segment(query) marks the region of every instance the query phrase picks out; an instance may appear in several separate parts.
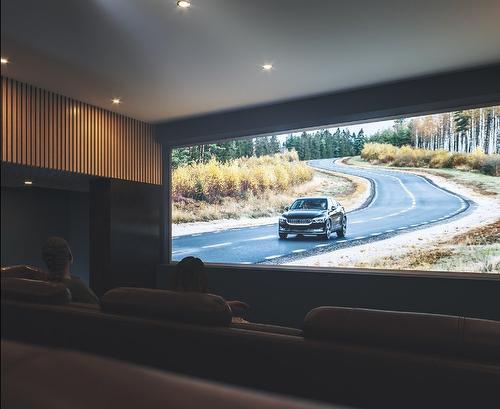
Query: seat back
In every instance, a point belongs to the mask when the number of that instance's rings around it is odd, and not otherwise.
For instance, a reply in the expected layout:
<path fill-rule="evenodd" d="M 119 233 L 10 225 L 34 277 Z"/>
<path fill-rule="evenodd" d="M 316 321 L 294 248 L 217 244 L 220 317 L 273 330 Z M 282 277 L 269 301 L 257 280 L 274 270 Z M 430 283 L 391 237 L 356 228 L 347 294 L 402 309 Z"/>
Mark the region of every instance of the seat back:
<path fill-rule="evenodd" d="M 227 326 L 231 324 L 232 315 L 231 310 L 223 298 L 217 295 L 188 292 L 176 292 L 172 291 L 142 288 L 131 288 L 123 287 L 108 291 L 101 299 L 102 310 L 106 312 L 143 317 L 151 317 L 164 320 L 205 325 Z"/>
<path fill-rule="evenodd" d="M 70 303 L 71 299 L 71 291 L 62 283 L 43 281 L 24 278 L 14 278 L 10 277 L 6 278 L 1 278 L 1 295 L 2 299 L 45 304 L 55 304 L 57 305 Z"/>
<path fill-rule="evenodd" d="M 376 408 L 417 408 L 433 406 L 442 407 L 476 407 L 491 400 L 500 381 L 500 365 L 486 360 L 480 361 L 466 360 L 462 357 L 409 352 L 365 345 L 307 339 L 297 336 L 267 333 L 224 326 L 189 324 L 158 319 L 102 312 L 68 306 L 55 306 L 2 300 L 2 338 L 75 349 L 203 378 L 312 399 L 356 407 Z"/>
<path fill-rule="evenodd" d="M 376 310 L 355 308 L 337 307 L 321 307 L 311 310 L 307 315 L 304 322 L 304 337 L 308 339 L 364 345 L 432 353 L 443 353 L 476 357 L 500 357 L 500 322 L 479 319 L 433 314 Z"/>
<path fill-rule="evenodd" d="M 0 274 L 1 278 L 22 278 L 36 280 L 47 281 L 47 273 L 43 270 L 33 266 L 27 265 L 14 265 L 10 266 L 2 267 Z"/>

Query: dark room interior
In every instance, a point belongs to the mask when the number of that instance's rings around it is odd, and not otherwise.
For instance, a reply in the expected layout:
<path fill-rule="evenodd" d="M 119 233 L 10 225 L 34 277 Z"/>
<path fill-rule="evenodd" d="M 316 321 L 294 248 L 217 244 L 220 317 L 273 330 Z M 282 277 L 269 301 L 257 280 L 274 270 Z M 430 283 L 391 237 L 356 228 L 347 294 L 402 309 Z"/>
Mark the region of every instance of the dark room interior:
<path fill-rule="evenodd" d="M 212 0 L 106 0 L 70 1 L 1 0 L 1 264 L 2 408 L 339 408 L 497 408 L 500 376 L 500 26 L 499 1 L 339 2 Z"/>

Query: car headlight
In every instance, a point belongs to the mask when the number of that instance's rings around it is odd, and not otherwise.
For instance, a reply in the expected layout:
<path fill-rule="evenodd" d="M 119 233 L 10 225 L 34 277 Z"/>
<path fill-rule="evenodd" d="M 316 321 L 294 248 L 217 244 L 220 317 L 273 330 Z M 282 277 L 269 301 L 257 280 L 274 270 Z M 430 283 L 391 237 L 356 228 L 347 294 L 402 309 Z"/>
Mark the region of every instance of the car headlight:
<path fill-rule="evenodd" d="M 284 217 L 279 217 L 279 221 L 280 223 L 284 223 L 288 220 Z"/>
<path fill-rule="evenodd" d="M 325 222 L 327 218 L 326 216 L 321 216 L 323 217 L 318 217 L 313 219 L 312 222 L 313 223 L 321 223 Z"/>

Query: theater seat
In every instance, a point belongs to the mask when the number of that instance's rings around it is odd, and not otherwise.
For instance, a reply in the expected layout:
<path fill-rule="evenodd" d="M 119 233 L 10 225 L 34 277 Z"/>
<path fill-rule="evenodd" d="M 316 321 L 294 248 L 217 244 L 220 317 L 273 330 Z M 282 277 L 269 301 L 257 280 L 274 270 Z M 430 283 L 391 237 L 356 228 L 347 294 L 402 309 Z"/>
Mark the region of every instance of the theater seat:
<path fill-rule="evenodd" d="M 156 319 L 64 306 L 28 303 L 2 299 L 2 338 L 12 340 L 73 349 L 202 378 L 320 401 L 357 407 L 384 409 L 446 407 L 462 408 L 483 407 L 496 396 L 500 377 L 500 363 L 495 363 L 488 355 L 483 359 L 466 359 L 458 353 L 454 355 L 405 351 L 385 346 L 309 338 L 236 328 L 232 326 L 204 325 L 177 322 L 161 318 Z"/>
<path fill-rule="evenodd" d="M 232 318 L 231 310 L 223 298 L 217 295 L 188 292 L 184 293 L 175 291 L 140 288 L 131 288 L 123 287 L 108 291 L 101 299 L 101 307 L 104 312 L 160 319 L 172 321 L 204 325 L 229 326 Z"/>
<path fill-rule="evenodd" d="M 66 409 L 71 408 L 88 409 L 113 408 L 126 409 L 131 408 L 154 409 L 177 408 L 231 409 L 236 408 L 247 409 L 312 409 L 326 407 L 294 399 L 293 400 L 205 381 L 198 380 L 166 372 L 162 372 L 120 362 L 79 353 L 29 346 L 31 345 L 1 341 L 2 407 L 11 409 L 35 407 L 39 409 Z"/>
<path fill-rule="evenodd" d="M 64 304 L 68 304 L 71 300 L 71 292 L 65 285 L 61 283 L 44 281 L 24 278 L 1 278 L 1 294 L 2 300 L 10 300 L 28 302 L 32 303 L 51 304 L 59 305 Z"/>
<path fill-rule="evenodd" d="M 264 324 L 249 322 L 247 323 L 232 323 L 231 326 L 232 328 L 241 329 L 260 332 L 272 334 L 276 334 L 292 336 L 301 337 L 302 335 L 302 330 L 296 329 L 296 328 L 280 326 L 276 325 Z"/>
<path fill-rule="evenodd" d="M 27 265 L 15 265 L 13 266 L 7 266 L 1 268 L 1 278 L 21 278 L 46 281 L 47 279 L 47 273 L 43 270 L 33 266 Z"/>
<path fill-rule="evenodd" d="M 464 351 L 467 355 L 472 356 L 495 357 L 500 361 L 500 322 L 498 321 L 470 318 L 464 318 L 463 341 L 463 345 Z"/>
<path fill-rule="evenodd" d="M 457 354 L 467 356 L 479 357 L 500 358 L 500 322 L 479 319 L 433 314 L 391 311 L 338 307 L 320 307 L 312 310 L 307 314 L 304 323 L 304 337 L 307 339 L 338 342 L 397 349 L 436 353 Z"/>

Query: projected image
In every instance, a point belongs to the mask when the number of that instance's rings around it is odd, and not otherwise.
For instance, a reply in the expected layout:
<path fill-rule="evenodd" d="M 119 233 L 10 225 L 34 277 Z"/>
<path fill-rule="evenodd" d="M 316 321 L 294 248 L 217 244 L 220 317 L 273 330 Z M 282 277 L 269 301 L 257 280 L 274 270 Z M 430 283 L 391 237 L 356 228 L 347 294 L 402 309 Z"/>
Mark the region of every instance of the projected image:
<path fill-rule="evenodd" d="M 278 264 L 303 266 L 490 273 L 500 274 L 500 105 L 477 109 L 287 134 L 234 140 L 223 143 L 192 146 L 174 149 L 172 154 L 173 260 L 195 255 L 205 262 L 248 264 Z"/>

